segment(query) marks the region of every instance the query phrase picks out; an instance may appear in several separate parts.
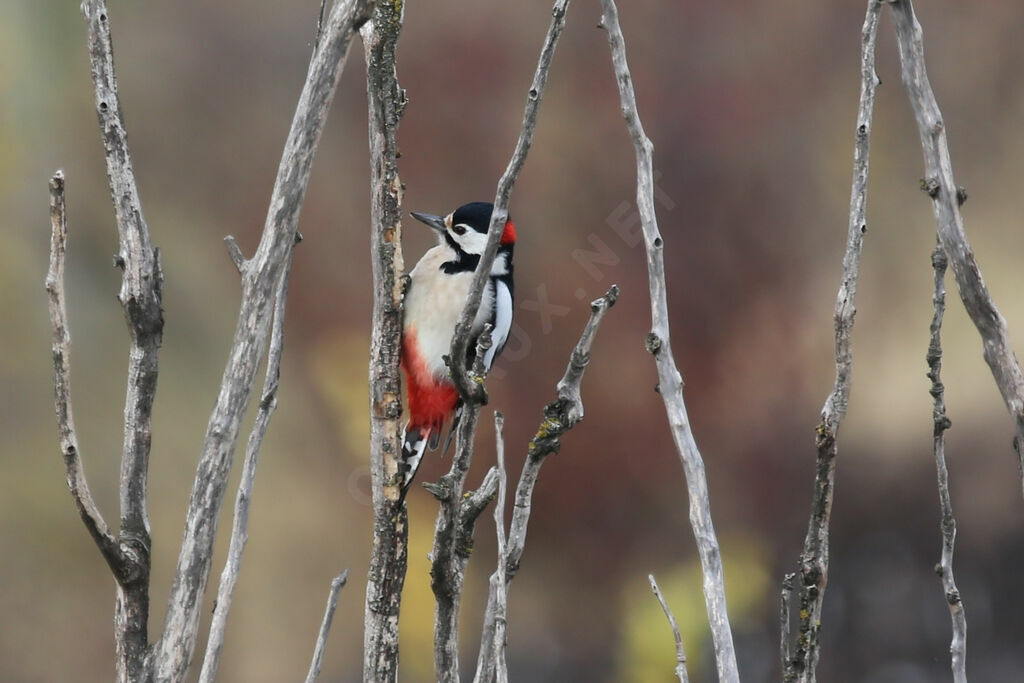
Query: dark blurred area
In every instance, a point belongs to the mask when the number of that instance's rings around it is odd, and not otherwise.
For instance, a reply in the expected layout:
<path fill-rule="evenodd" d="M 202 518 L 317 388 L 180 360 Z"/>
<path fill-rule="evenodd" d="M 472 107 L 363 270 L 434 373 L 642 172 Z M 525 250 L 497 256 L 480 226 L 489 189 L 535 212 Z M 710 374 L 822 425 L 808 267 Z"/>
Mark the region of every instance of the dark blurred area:
<path fill-rule="evenodd" d="M 806 529 L 814 462 L 814 426 L 833 380 L 832 313 L 846 231 L 864 3 L 669 3 L 639 0 L 620 7 L 641 113 L 655 152 L 675 348 L 695 433 L 706 462 L 743 680 L 778 681 L 778 599 L 781 577 L 794 569 Z M 633 152 L 622 122 L 598 2 L 574 3 L 554 62 L 533 148 L 510 207 L 517 224 L 517 329 L 490 381 L 491 405 L 506 415 L 507 456 L 514 475 L 589 311 L 585 303 L 618 282 L 623 294 L 599 333 L 583 388 L 587 415 L 542 472 L 521 572 L 510 588 L 510 675 L 520 681 L 672 681 L 673 638 L 645 579 L 653 571 L 682 624 L 693 682 L 714 680 L 685 486 L 643 342 L 649 322 L 646 270 L 635 217 Z M 48 247 L 47 178 L 59 167 L 67 176 L 70 242 L 68 277 L 76 422 L 92 492 L 109 522 L 115 520 L 127 343 L 111 259 L 117 246 L 77 2 L 0 2 L 0 301 L 4 322 L 0 329 L 0 680 L 99 681 L 113 677 L 113 581 L 79 520 L 65 486 L 53 415 L 49 324 L 43 287 Z M 311 51 L 319 2 L 110 2 L 120 90 L 146 218 L 164 262 L 166 326 L 153 436 L 150 507 L 154 539 L 152 634 L 159 635 L 196 459 L 235 323 L 240 286 L 221 239 L 234 233 L 247 254 L 257 243 L 282 145 Z M 227 633 L 220 678 L 227 681 L 293 681 L 306 670 L 332 575 L 350 566 L 321 681 L 360 681 L 363 601 L 369 549 L 367 365 L 371 294 L 368 249 L 368 165 L 362 49 L 353 46 L 318 156 L 303 214 L 290 295 L 280 405 L 265 444 L 254 495 L 248 549 Z M 880 683 L 942 680 L 948 676 L 949 617 L 936 575 L 940 538 L 926 364 L 935 224 L 919 186 L 922 164 L 916 129 L 900 81 L 890 20 L 883 15 L 865 248 L 855 330 L 853 392 L 840 442 L 820 680 Z M 410 100 L 399 133 L 406 208 L 442 213 L 470 200 L 489 200 L 515 142 L 550 3 L 408 2 L 398 70 Z M 1024 136 L 1024 4 L 939 0 L 921 6 L 930 76 L 945 117 L 958 182 L 967 187 L 966 226 L 990 288 L 1019 343 L 1024 330 L 1019 212 Z M 950 419 L 947 453 L 959 531 L 955 569 L 969 624 L 968 671 L 976 682 L 1022 679 L 1024 520 L 1020 474 L 1010 446 L 1012 427 L 950 278 L 944 372 Z M 432 605 L 427 559 L 437 504 L 426 492 L 410 493 L 410 569 L 401 623 L 403 679 L 430 681 Z M 484 516 L 470 567 L 462 620 L 466 669 L 475 661 L 488 575 L 494 565 L 493 525 Z M 477 482 L 494 458 L 489 410 L 485 412 L 471 482 Z M 408 268 L 432 244 L 429 232 L 409 220 L 403 244 Z M 228 493 L 213 578 L 219 577 L 234 496 Z M 437 478 L 448 465 L 432 457 L 422 478 Z"/>

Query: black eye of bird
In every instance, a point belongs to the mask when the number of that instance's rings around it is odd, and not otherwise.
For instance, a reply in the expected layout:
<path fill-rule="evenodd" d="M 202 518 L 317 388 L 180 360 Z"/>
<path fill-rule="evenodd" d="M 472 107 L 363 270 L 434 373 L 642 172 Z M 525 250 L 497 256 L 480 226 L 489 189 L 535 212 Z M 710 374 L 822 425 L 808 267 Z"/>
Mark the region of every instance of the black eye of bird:
<path fill-rule="evenodd" d="M 466 230 L 465 226 L 460 224 L 452 227 L 452 231 L 457 235 L 461 236 L 461 235 L 465 234 Z"/>

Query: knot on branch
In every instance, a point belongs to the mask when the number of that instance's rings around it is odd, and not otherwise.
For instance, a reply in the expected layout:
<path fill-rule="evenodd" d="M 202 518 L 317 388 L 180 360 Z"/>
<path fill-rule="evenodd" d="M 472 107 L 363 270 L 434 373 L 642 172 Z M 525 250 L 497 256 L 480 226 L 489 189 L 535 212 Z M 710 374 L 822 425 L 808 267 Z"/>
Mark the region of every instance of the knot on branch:
<path fill-rule="evenodd" d="M 920 189 L 930 196 L 933 200 L 938 197 L 941 187 L 939 180 L 935 177 L 925 178 L 920 180 Z"/>
<path fill-rule="evenodd" d="M 968 195 L 966 188 L 962 187 L 958 187 L 956 193 L 956 197 L 958 206 L 961 206 L 967 201 Z"/>
<path fill-rule="evenodd" d="M 948 265 L 948 258 L 944 249 L 938 245 L 931 255 L 931 261 L 933 269 L 937 271 L 944 272 Z"/>
<path fill-rule="evenodd" d="M 647 336 L 645 340 L 645 347 L 649 354 L 655 355 L 659 352 L 662 346 L 662 341 L 656 333 L 652 331 Z"/>
<path fill-rule="evenodd" d="M 427 482 L 422 482 L 422 487 L 432 494 L 439 502 L 449 501 L 453 494 L 448 475 L 444 475 L 437 483 Z"/>

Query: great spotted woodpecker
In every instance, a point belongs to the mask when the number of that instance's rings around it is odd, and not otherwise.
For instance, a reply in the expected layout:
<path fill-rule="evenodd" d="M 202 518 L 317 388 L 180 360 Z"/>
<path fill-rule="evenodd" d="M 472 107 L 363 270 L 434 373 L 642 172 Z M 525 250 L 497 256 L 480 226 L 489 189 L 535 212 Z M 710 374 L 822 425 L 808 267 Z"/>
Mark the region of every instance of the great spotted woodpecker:
<path fill-rule="evenodd" d="M 406 378 L 410 418 L 405 430 L 400 465 L 403 498 L 414 477 L 426 447 L 437 448 L 444 423 L 453 416 L 452 430 L 458 422 L 462 404 L 442 356 L 449 354 L 456 323 L 467 301 L 473 275 L 485 248 L 493 204 L 474 202 L 462 206 L 446 216 L 412 212 L 412 216 L 437 231 L 438 245 L 428 250 L 412 270 L 406 295 L 401 357 L 401 366 Z M 510 220 L 505 224 L 497 251 L 473 326 L 468 361 L 473 362 L 476 349 L 475 339 L 488 322 L 492 325 L 492 345 L 484 357 L 484 367 L 489 369 L 507 341 L 513 318 L 513 253 L 516 237 L 515 224 Z"/>

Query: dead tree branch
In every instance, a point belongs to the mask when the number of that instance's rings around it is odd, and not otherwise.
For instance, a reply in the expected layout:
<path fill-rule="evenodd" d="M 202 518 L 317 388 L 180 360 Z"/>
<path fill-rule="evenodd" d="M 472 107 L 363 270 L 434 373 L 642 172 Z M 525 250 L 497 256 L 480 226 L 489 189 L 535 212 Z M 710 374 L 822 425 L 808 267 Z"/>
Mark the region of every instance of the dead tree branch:
<path fill-rule="evenodd" d="M 565 24 L 565 15 L 570 0 L 556 0 L 552 9 L 552 20 L 547 32 L 533 80 L 528 94 L 521 131 L 510 161 L 497 186 L 490 223 L 486 247 L 477 265 L 467 301 L 456 326 L 452 341 L 450 356 L 455 361 L 450 364 L 452 379 L 462 398 L 468 404 L 486 404 L 486 392 L 482 384 L 473 382 L 469 376 L 465 363 L 471 339 L 473 324 L 478 311 L 484 287 L 498 249 L 500 238 L 508 218 L 508 208 L 511 192 L 524 164 L 531 145 L 536 126 L 538 112 L 556 46 Z"/>
<path fill-rule="evenodd" d="M 148 643 L 149 591 L 151 538 L 147 509 L 147 485 L 151 435 L 151 419 L 158 374 L 158 354 L 162 339 L 162 275 L 159 251 L 151 245 L 148 228 L 143 215 L 126 136 L 114 67 L 109 18 L 104 0 L 83 0 L 81 7 L 88 29 L 88 46 L 97 113 L 104 147 L 107 172 L 119 235 L 119 252 L 114 261 L 123 273 L 119 296 L 131 339 L 124 419 L 124 431 L 120 483 L 120 527 L 118 543 L 125 562 L 118 580 L 115 620 L 118 680 L 136 680 L 145 672 Z"/>
<path fill-rule="evenodd" d="M 871 129 L 875 91 L 879 81 L 875 72 L 875 47 L 880 6 L 879 0 L 869 0 L 861 36 L 861 87 L 855 136 L 854 163 L 847 240 L 840 285 L 838 290 L 834 312 L 836 373 L 834 385 L 824 404 L 816 434 L 817 455 L 810 516 L 799 567 L 800 624 L 796 644 L 785 673 L 786 680 L 797 680 L 803 683 L 813 683 L 820 652 L 820 633 L 822 608 L 829 570 L 829 528 L 834 489 L 838 430 L 847 410 L 852 372 L 852 334 L 856 310 L 855 302 L 863 240 L 867 229 L 865 218 Z"/>
<path fill-rule="evenodd" d="M 397 171 L 397 130 L 407 99 L 397 80 L 395 52 L 402 25 L 404 2 L 378 2 L 371 19 L 361 30 L 366 64 L 371 180 L 371 256 L 374 299 L 369 368 L 371 430 L 370 463 L 374 526 L 373 545 L 365 598 L 363 681 L 397 681 L 399 657 L 398 621 L 408 557 L 408 527 L 406 506 L 402 504 L 398 463 L 403 433 L 399 363 L 402 328 L 403 262 L 401 247 L 401 206 L 403 187 Z"/>
<path fill-rule="evenodd" d="M 930 327 L 930 340 L 926 358 L 929 368 L 928 377 L 931 381 L 930 393 L 933 398 L 933 447 L 936 464 L 941 516 L 942 548 L 940 561 L 935 568 L 942 581 L 945 599 L 950 611 L 952 624 L 951 661 L 954 683 L 967 683 L 965 666 L 967 627 L 964 607 L 954 579 L 952 564 L 956 533 L 956 524 L 952 509 L 944 447 L 944 433 L 951 425 L 944 402 L 944 386 L 941 379 L 942 351 L 941 342 L 941 330 L 945 307 L 945 292 L 944 280 L 948 259 L 940 243 L 932 253 L 932 263 L 934 271 L 933 318 Z"/>
<path fill-rule="evenodd" d="M 327 640 L 341 591 L 347 582 L 348 570 L 346 569 L 332 581 L 330 590 L 310 667 L 306 679 L 306 683 L 315 683 L 320 673 Z"/>
<path fill-rule="evenodd" d="M 495 580 L 495 602 L 493 618 L 495 628 L 493 641 L 495 674 L 496 683 L 508 683 L 508 675 L 505 651 L 505 637 L 507 621 L 506 538 L 504 517 L 506 504 L 507 473 L 504 458 L 503 415 L 499 412 L 495 412 L 496 454 L 498 473 L 498 491 L 494 514 L 496 529 L 498 559 Z"/>
<path fill-rule="evenodd" d="M 686 666 L 686 657 L 682 638 L 678 624 L 674 615 L 669 607 L 660 590 L 653 574 L 648 576 L 652 591 L 660 604 L 673 632 L 676 648 L 676 658 L 677 664 L 675 670 L 676 675 L 680 683 L 688 683 L 688 676 Z"/>
<path fill-rule="evenodd" d="M 334 5 L 327 20 L 319 46 L 315 49 L 284 149 L 262 237 L 254 256 L 242 266 L 242 298 L 237 327 L 216 404 L 211 414 L 187 512 L 184 535 L 169 599 L 163 634 L 153 653 L 153 677 L 159 681 L 179 681 L 184 678 L 195 648 L 203 593 L 209 576 L 216 526 L 242 418 L 246 411 L 259 363 L 266 347 L 275 291 L 291 254 L 296 237 L 298 218 L 310 175 L 312 162 L 355 27 L 368 18 L 368 0 L 342 0 Z"/>
<path fill-rule="evenodd" d="M 473 535 L 476 521 L 497 490 L 498 480 L 497 468 L 492 467 L 477 490 L 464 495 L 465 483 L 473 454 L 473 442 L 480 409 L 480 404 L 465 403 L 457 429 L 456 449 L 451 468 L 436 484 L 423 484 L 440 502 L 435 528 L 434 544 L 431 553 L 431 585 L 435 598 L 435 669 L 437 681 L 445 683 L 456 683 L 460 680 L 458 652 L 458 622 L 466 567 L 474 544 Z M 491 345 L 490 325 L 486 325 L 477 342 L 476 355 L 470 381 L 482 384 L 485 375 L 484 358 Z"/>
<path fill-rule="evenodd" d="M 60 439 L 60 446 L 66 469 L 68 487 L 83 522 L 114 575 L 119 581 L 131 560 L 122 554 L 117 540 L 110 531 L 91 495 L 81 460 L 72 409 L 70 375 L 70 352 L 71 338 L 67 320 L 64 278 L 67 238 L 64 175 L 58 170 L 50 181 L 51 238 L 50 263 L 45 285 L 49 296 L 49 307 L 53 333 L 52 349 L 54 366 L 55 406 Z"/>
<path fill-rule="evenodd" d="M 916 17 L 910 0 L 892 0 L 891 4 L 902 67 L 902 77 L 918 126 L 924 159 L 925 177 L 922 186 L 930 196 L 939 239 L 949 259 L 961 299 L 968 314 L 982 338 L 984 356 L 1008 410 L 1015 421 L 1017 452 L 1021 453 L 1020 443 L 1024 443 L 1024 375 L 1016 358 L 1006 322 L 991 298 L 967 238 L 960 209 L 962 195 L 954 180 L 944 122 L 928 78 L 925 65 L 922 29 Z"/>
<path fill-rule="evenodd" d="M 232 530 L 227 558 L 221 576 L 200 677 L 200 683 L 211 683 L 215 680 L 222 649 L 227 619 L 232 603 L 233 594 L 240 574 L 243 554 L 248 538 L 248 519 L 256 469 L 262 444 L 271 418 L 277 407 L 277 394 L 284 341 L 284 318 L 291 264 L 289 255 L 279 280 L 274 297 L 273 321 L 266 373 L 258 412 L 247 442 L 246 451 L 236 498 Z M 296 242 L 301 240 L 301 234 L 296 232 Z"/>
<path fill-rule="evenodd" d="M 591 315 L 572 353 L 564 375 L 557 385 L 557 399 L 544 407 L 544 418 L 529 445 L 527 457 L 517 484 L 514 506 L 505 553 L 499 561 L 504 563 L 490 576 L 488 601 L 485 613 L 474 683 L 490 683 L 495 679 L 499 648 L 504 647 L 504 638 L 497 638 L 497 623 L 504 618 L 499 591 L 505 589 L 504 601 L 507 606 L 507 586 L 518 571 L 524 549 L 532 505 L 532 497 L 542 464 L 547 456 L 560 450 L 561 436 L 583 419 L 584 411 L 580 387 L 585 370 L 590 360 L 591 348 L 599 326 L 609 308 L 615 304 L 620 289 L 614 284 L 604 296 L 591 302 Z"/>
<path fill-rule="evenodd" d="M 683 397 L 683 380 L 676 366 L 670 345 L 667 295 L 662 238 L 659 231 L 654 207 L 653 146 L 643 129 L 639 116 L 616 6 L 613 0 L 602 0 L 603 11 L 600 26 L 607 30 L 620 97 L 622 113 L 635 149 L 637 172 L 637 199 L 646 249 L 652 317 L 652 329 L 646 340 L 647 349 L 654 355 L 659 378 L 659 391 L 665 404 L 672 434 L 683 465 L 689 496 L 689 515 L 699 553 L 704 580 L 703 589 L 712 637 L 719 680 L 726 683 L 739 681 L 732 636 L 727 611 L 721 556 L 711 517 L 709 495 L 703 461 L 692 434 Z"/>

